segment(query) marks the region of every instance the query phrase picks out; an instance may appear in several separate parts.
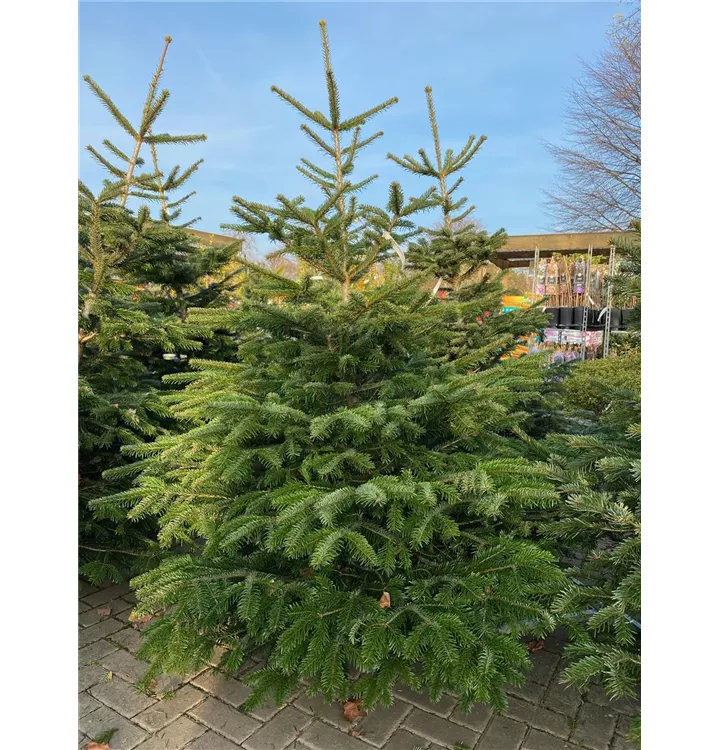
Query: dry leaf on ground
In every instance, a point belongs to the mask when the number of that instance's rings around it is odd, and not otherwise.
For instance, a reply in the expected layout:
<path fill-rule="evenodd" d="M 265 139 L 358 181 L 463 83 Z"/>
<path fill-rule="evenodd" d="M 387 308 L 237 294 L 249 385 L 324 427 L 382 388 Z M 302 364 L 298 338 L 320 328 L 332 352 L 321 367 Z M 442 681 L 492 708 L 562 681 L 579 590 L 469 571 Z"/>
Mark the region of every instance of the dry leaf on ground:
<path fill-rule="evenodd" d="M 535 639 L 537 640 L 532 640 L 528 642 L 527 646 L 530 652 L 534 652 L 543 649 L 545 646 L 545 640 L 541 639 Z"/>
<path fill-rule="evenodd" d="M 355 700 L 349 700 L 343 703 L 343 711 L 344 717 L 347 721 L 352 722 L 361 717 L 366 716 L 366 711 L 362 710 L 361 705 L 361 699 L 357 699 Z"/>
<path fill-rule="evenodd" d="M 97 614 L 101 616 L 101 617 L 105 617 L 110 615 L 112 611 L 111 608 L 101 608 L 97 610 Z"/>
<path fill-rule="evenodd" d="M 382 595 L 378 602 L 379 607 L 383 608 L 387 608 L 391 607 L 391 600 L 389 592 L 384 591 Z"/>
<path fill-rule="evenodd" d="M 150 622 L 154 619 L 154 615 L 140 615 L 133 611 L 130 615 L 128 619 L 134 629 L 137 630 L 141 629 L 141 626 Z"/>
<path fill-rule="evenodd" d="M 111 750 L 109 743 L 99 743 L 92 741 L 86 746 L 86 750 Z"/>
<path fill-rule="evenodd" d="M 349 731 L 349 735 L 352 737 L 356 738 L 360 737 L 363 733 L 364 729 L 354 729 Z"/>

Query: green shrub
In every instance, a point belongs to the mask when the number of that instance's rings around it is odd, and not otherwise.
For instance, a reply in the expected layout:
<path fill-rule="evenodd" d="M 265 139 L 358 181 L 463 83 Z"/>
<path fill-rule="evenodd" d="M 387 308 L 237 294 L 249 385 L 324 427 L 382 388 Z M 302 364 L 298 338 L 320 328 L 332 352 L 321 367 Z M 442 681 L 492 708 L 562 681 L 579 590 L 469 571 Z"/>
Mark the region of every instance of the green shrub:
<path fill-rule="evenodd" d="M 614 402 L 617 391 L 640 393 L 641 375 L 641 362 L 640 351 L 633 351 L 624 356 L 588 361 L 576 365 L 571 374 L 565 381 L 565 401 L 568 408 L 590 411 L 598 418 L 604 417 Z"/>

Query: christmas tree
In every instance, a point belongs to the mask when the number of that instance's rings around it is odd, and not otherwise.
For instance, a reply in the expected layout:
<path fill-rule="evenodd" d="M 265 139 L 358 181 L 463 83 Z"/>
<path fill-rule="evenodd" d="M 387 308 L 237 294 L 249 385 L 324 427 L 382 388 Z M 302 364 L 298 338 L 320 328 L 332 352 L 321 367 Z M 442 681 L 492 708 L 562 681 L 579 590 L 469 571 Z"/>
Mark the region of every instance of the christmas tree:
<path fill-rule="evenodd" d="M 439 699 L 445 691 L 456 691 L 466 711 L 478 700 L 505 707 L 504 684 L 519 684 L 530 664 L 522 634 L 539 634 L 554 626 L 548 607 L 563 578 L 551 554 L 528 540 L 527 508 L 551 507 L 557 501 L 546 469 L 523 458 L 528 404 L 534 402 L 546 376 L 530 359 L 490 364 L 484 352 L 472 357 L 446 356 L 460 332 L 445 323 L 466 318 L 471 302 L 438 302 L 431 291 L 433 267 L 370 288 L 360 282 L 422 230 L 413 218 L 434 205 L 436 189 L 407 200 L 397 182 L 390 186 L 386 208 L 359 204 L 357 193 L 373 177 L 353 179 L 357 154 L 382 134 L 362 135 L 365 124 L 397 102 L 391 98 L 357 115 L 343 116 L 324 23 L 320 23 L 329 111 L 314 111 L 277 87 L 272 90 L 308 121 L 301 128 L 328 158 L 328 167 L 303 160 L 299 169 L 321 194 L 317 208 L 307 207 L 304 198 L 279 195 L 275 207 L 235 198 L 236 231 L 267 235 L 309 270 L 295 280 L 248 263 L 257 281 L 240 309 L 191 311 L 187 320 L 229 332 L 239 340 L 237 362 L 193 361 L 194 372 L 167 378 L 186 387 L 166 397 L 173 415 L 190 428 L 126 450 L 141 472 L 134 487 L 93 503 L 97 508 L 127 508 L 130 519 L 158 518 L 160 543 L 169 551 L 161 565 L 135 579 L 140 613 L 158 616 L 145 630 L 141 655 L 153 661 L 146 678 L 205 665 L 218 644 L 227 647 L 220 665 L 232 672 L 255 650 L 267 651 L 267 666 L 251 674 L 255 690 L 245 708 L 271 698 L 281 702 L 303 680 L 328 700 L 362 696 L 366 708 L 390 701 L 397 681 Z"/>
<path fill-rule="evenodd" d="M 600 681 L 610 698 L 635 698 L 640 684 L 640 591 L 641 569 L 640 474 L 640 394 L 612 388 L 615 413 L 606 416 L 599 425 L 581 435 L 554 437 L 550 441 L 559 492 L 565 500 L 557 519 L 545 528 L 547 536 L 556 539 L 560 550 L 573 561 L 567 572 L 568 578 L 554 604 L 554 611 L 569 627 L 572 641 L 565 651 L 570 663 L 563 675 L 567 682 L 582 688 L 592 681 Z"/>
<path fill-rule="evenodd" d="M 513 349 L 519 336 L 538 330 L 545 325 L 546 318 L 537 308 L 519 310 L 503 315 L 496 314 L 501 308 L 504 291 L 502 283 L 503 274 L 489 274 L 491 260 L 506 241 L 507 235 L 503 227 L 490 235 L 471 217 L 477 206 L 469 205 L 467 196 L 458 197 L 457 191 L 464 181 L 464 176 L 456 176 L 475 158 L 487 137 L 470 135 L 464 147 L 457 154 L 451 149 L 442 150 L 431 86 L 425 88 L 430 129 L 433 141 L 434 161 L 423 148 L 418 150 L 418 158 L 407 155 L 400 157 L 390 153 L 387 157 L 412 174 L 431 178 L 437 183 L 431 195 L 432 203 L 441 209 L 441 221 L 437 227 L 423 229 L 418 237 L 412 236 L 406 254 L 409 267 L 430 272 L 437 278 L 434 287 L 435 293 L 445 284 L 449 286 L 452 299 L 468 303 L 454 309 L 462 313 L 449 324 L 456 333 L 446 352 L 455 357 L 468 357 L 474 367 L 490 364 Z"/>
<path fill-rule="evenodd" d="M 551 435 L 544 441 L 533 442 L 550 464 L 562 503 L 548 512 L 552 519 L 539 528 L 546 540 L 553 540 L 565 564 L 566 579 L 552 609 L 561 622 L 568 625 L 571 641 L 564 652 L 569 664 L 562 675 L 565 681 L 581 689 L 592 682 L 601 684 L 610 699 L 636 699 L 640 684 L 641 646 L 641 533 L 640 349 L 630 348 L 623 355 L 578 365 L 566 381 L 565 401 L 570 424 L 574 424 L 574 434 Z M 629 258 L 618 280 L 626 286 L 620 293 L 640 298 L 640 244 L 632 242 L 622 246 Z M 640 743 L 640 715 L 635 720 L 631 737 Z M 640 333 L 640 317 L 636 326 Z"/>
<path fill-rule="evenodd" d="M 163 374 L 185 368 L 186 352 L 201 353 L 203 339 L 212 338 L 213 332 L 202 326 L 183 323 L 188 305 L 219 304 L 232 282 L 228 274 L 204 288 L 199 281 L 209 273 L 217 273 L 239 251 L 239 244 L 205 251 L 182 227 L 173 226 L 188 195 L 173 202 L 171 197 L 199 167 L 198 161 L 182 173 L 175 166 L 165 178 L 159 168 L 157 148 L 163 144 L 190 143 L 205 140 L 203 135 L 152 134 L 170 94 L 157 89 L 170 40 L 168 36 L 137 126 L 132 125 L 95 81 L 86 75 L 85 81 L 125 134 L 131 137 L 131 148 L 124 151 L 109 140 L 103 141 L 107 155 L 89 145 L 88 150 L 109 174 L 96 195 L 82 181 L 79 185 L 79 310 L 78 327 L 79 409 L 80 556 L 81 572 L 95 581 L 119 577 L 129 568 L 125 563 L 137 560 L 150 564 L 153 557 L 153 524 L 128 524 L 121 513 L 102 519 L 87 511 L 87 501 L 108 492 L 106 470 L 114 470 L 118 481 L 128 462 L 119 452 L 120 446 L 145 442 L 170 429 L 175 421 L 157 395 Z M 145 203 L 134 213 L 127 206 L 129 199 L 159 202 L 160 216 L 155 220 Z M 153 172 L 141 173 L 143 148 L 151 149 Z"/>

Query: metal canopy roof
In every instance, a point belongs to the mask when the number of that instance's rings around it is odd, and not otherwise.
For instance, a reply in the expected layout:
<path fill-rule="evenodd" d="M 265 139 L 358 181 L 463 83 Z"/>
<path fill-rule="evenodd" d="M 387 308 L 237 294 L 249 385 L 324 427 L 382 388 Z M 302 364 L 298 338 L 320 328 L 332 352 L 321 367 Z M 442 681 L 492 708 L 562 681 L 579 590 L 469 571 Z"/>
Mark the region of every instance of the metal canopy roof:
<path fill-rule="evenodd" d="M 592 232 L 588 233 L 539 234 L 531 235 L 509 235 L 507 242 L 497 253 L 492 262 L 501 268 L 529 267 L 538 247 L 540 257 L 544 258 L 556 253 L 565 255 L 586 252 L 591 245 L 594 255 L 608 256 L 612 238 L 632 236 L 632 232 Z M 206 245 L 225 245 L 236 241 L 236 239 L 225 235 L 204 232 L 190 229 L 190 232 Z"/>
<path fill-rule="evenodd" d="M 539 234 L 533 235 L 517 235 L 509 236 L 508 240 L 491 261 L 501 268 L 529 267 L 535 255 L 537 247 L 541 258 L 549 257 L 555 253 L 565 255 L 587 252 L 590 245 L 594 255 L 601 255 L 608 256 L 612 242 L 616 237 L 629 237 L 634 233 L 628 232 L 592 232 L 588 233 Z"/>

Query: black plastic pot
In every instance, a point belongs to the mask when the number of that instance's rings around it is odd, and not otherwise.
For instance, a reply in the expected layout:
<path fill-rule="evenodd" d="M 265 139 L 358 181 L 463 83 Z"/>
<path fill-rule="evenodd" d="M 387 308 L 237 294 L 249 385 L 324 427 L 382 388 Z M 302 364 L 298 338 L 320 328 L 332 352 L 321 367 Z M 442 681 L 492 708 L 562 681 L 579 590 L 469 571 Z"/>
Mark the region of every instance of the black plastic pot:
<path fill-rule="evenodd" d="M 559 327 L 572 327 L 573 323 L 573 317 L 574 309 L 571 307 L 560 307 L 559 310 Z"/>
<path fill-rule="evenodd" d="M 584 306 L 579 307 L 573 307 L 573 327 L 581 328 L 583 321 Z M 589 313 L 588 317 L 590 323 L 591 314 L 590 316 L 591 311 L 589 309 Z"/>
<path fill-rule="evenodd" d="M 621 309 L 621 328 L 626 329 L 630 323 L 632 319 L 635 311 L 631 308 L 627 309 Z"/>
<path fill-rule="evenodd" d="M 621 308 L 611 308 L 611 316 L 610 329 L 615 330 L 619 329 L 621 325 Z"/>
<path fill-rule="evenodd" d="M 548 318 L 546 325 L 547 328 L 553 328 L 558 327 L 559 323 L 559 308 L 546 308 L 544 311 Z"/>

